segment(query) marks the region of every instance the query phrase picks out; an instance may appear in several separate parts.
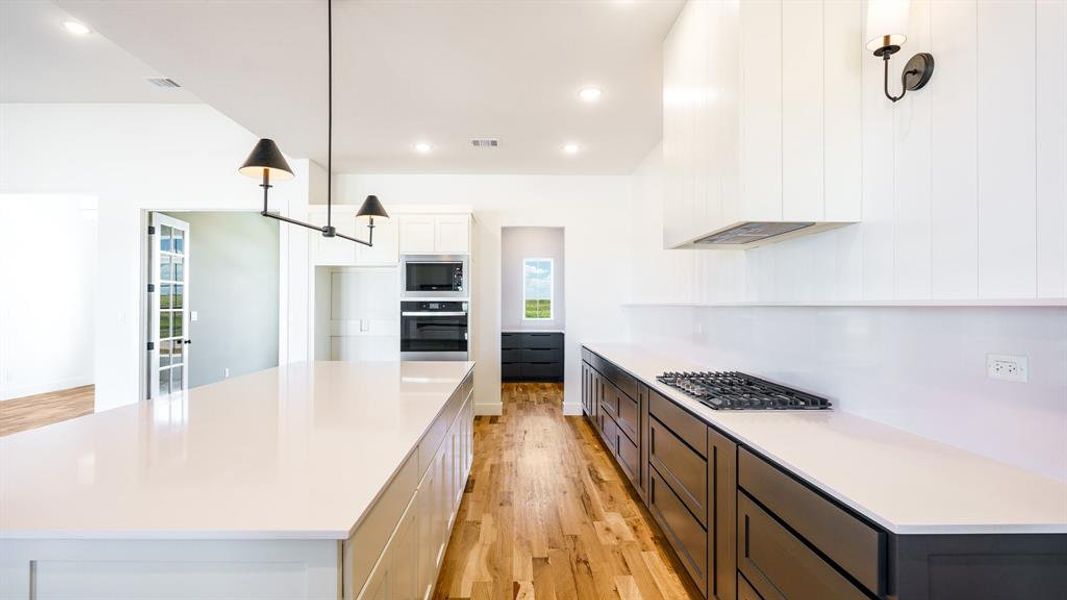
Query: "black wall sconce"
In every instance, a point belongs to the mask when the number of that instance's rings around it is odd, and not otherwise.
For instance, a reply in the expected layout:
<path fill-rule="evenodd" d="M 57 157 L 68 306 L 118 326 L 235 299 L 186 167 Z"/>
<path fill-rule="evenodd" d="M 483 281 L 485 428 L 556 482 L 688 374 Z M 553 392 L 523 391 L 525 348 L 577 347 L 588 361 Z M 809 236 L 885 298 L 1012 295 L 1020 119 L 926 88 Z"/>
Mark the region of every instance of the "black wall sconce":
<path fill-rule="evenodd" d="M 367 246 L 373 246 L 374 217 L 389 218 L 388 214 L 376 196 L 368 195 L 356 214 L 357 218 L 368 218 L 368 238 L 364 240 L 338 233 L 332 223 L 332 0 L 327 0 L 328 94 L 328 105 L 327 118 L 328 124 L 327 147 L 327 187 L 326 202 L 327 208 L 326 225 L 321 226 L 287 217 L 268 210 L 268 192 L 272 186 L 270 182 L 272 176 L 277 180 L 291 179 L 294 175 L 286 160 L 274 141 L 266 138 L 260 139 L 238 171 L 242 174 L 254 178 L 262 178 L 263 202 L 262 216 L 320 232 L 325 237 L 337 237 Z"/>
<path fill-rule="evenodd" d="M 894 97 L 889 90 L 889 62 L 892 55 L 898 52 L 907 39 L 906 32 L 908 23 L 910 0 L 869 0 L 866 27 L 867 49 L 873 51 L 874 56 L 882 58 L 884 66 L 884 94 L 894 103 L 903 98 L 907 92 L 921 89 L 926 85 L 932 76 L 934 68 L 934 57 L 929 53 L 918 53 L 911 57 L 906 64 L 901 76 L 902 89 L 900 95 Z"/>

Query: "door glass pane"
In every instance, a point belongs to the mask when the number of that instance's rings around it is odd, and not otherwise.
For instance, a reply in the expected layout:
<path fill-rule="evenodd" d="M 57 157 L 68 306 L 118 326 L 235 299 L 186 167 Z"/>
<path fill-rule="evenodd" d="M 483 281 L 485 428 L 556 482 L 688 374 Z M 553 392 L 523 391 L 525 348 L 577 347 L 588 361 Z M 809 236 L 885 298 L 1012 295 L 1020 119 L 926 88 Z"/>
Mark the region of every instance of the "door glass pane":
<path fill-rule="evenodd" d="M 184 231 L 177 229 L 173 229 L 173 251 L 180 254 L 184 254 Z"/>
<path fill-rule="evenodd" d="M 171 335 L 174 337 L 181 337 L 184 335 L 183 330 L 183 311 L 177 311 L 173 313 L 173 317 L 171 331 Z"/>
<path fill-rule="evenodd" d="M 184 271 L 183 258 L 179 257 L 173 257 L 172 261 L 173 263 L 173 279 L 176 281 L 183 281 L 184 275 L 183 276 Z"/>
<path fill-rule="evenodd" d="M 159 338 L 162 339 L 171 337 L 171 312 L 167 311 L 160 311 L 159 334 Z"/>
<path fill-rule="evenodd" d="M 171 308 L 171 290 L 172 286 L 168 284 L 160 285 L 160 297 L 159 295 L 160 307 L 162 309 L 166 309 Z"/>
<path fill-rule="evenodd" d="M 172 251 L 172 227 L 164 225 L 160 229 L 160 247 L 162 251 L 167 252 Z"/>
<path fill-rule="evenodd" d="M 175 285 L 173 289 L 174 289 L 172 304 L 172 308 L 178 309 L 182 309 L 184 306 L 183 298 L 184 290 L 184 286 L 180 285 Z"/>
<path fill-rule="evenodd" d="M 168 339 L 163 341 L 159 342 L 159 358 L 161 367 L 171 365 L 172 347 L 172 342 Z"/>
<path fill-rule="evenodd" d="M 173 345 L 171 356 L 171 365 L 183 364 L 183 350 L 184 346 L 181 340 L 174 340 Z"/>
<path fill-rule="evenodd" d="M 171 391 L 174 392 L 181 391 L 183 388 L 182 380 L 183 374 L 183 366 L 176 366 L 171 369 L 172 374 L 171 385 Z"/>
<path fill-rule="evenodd" d="M 170 371 L 169 367 L 164 369 L 160 369 L 159 376 L 159 395 L 165 395 L 170 393 Z"/>
<path fill-rule="evenodd" d="M 160 279 L 164 281 L 172 280 L 171 260 L 171 256 L 160 256 Z"/>

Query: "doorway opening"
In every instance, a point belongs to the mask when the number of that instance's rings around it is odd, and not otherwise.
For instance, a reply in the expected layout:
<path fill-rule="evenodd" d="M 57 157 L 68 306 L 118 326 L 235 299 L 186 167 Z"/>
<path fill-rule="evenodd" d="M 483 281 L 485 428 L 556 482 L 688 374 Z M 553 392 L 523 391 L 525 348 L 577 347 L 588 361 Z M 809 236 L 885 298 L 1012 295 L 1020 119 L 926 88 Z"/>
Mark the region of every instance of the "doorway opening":
<path fill-rule="evenodd" d="M 564 247 L 564 229 L 560 227 L 503 227 L 501 233 L 501 378 L 503 383 L 537 382 L 562 384 L 564 380 L 565 319 L 566 315 L 564 279 L 565 262 Z"/>
<path fill-rule="evenodd" d="M 251 212 L 217 212 L 171 211 L 148 213 L 145 241 L 147 264 L 145 275 L 145 399 L 164 397 L 193 388 L 278 365 L 279 315 L 279 270 L 280 256 L 278 223 Z"/>

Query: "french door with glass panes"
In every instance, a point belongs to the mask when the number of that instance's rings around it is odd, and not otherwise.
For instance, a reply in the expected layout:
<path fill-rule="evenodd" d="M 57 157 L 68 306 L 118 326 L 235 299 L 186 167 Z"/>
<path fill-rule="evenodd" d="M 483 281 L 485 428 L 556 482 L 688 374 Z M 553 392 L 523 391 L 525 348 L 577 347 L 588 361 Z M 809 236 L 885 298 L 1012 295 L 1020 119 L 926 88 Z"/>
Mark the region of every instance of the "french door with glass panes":
<path fill-rule="evenodd" d="M 149 278 L 149 361 L 149 398 L 161 397 L 187 389 L 190 341 L 188 332 L 189 322 L 189 270 L 190 228 L 188 223 L 160 213 L 150 213 L 150 236 L 151 258 Z"/>

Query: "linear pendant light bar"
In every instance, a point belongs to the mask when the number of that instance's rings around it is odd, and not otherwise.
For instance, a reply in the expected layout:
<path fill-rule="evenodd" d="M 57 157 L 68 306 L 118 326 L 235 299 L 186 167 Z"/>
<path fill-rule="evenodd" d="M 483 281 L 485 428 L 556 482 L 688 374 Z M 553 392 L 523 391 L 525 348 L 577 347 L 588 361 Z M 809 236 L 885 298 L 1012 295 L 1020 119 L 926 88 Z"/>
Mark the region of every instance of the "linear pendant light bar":
<path fill-rule="evenodd" d="M 337 237 L 370 247 L 373 243 L 374 217 L 389 218 L 389 216 L 376 196 L 368 195 L 356 214 L 357 218 L 368 217 L 368 239 L 364 240 L 337 232 L 332 223 L 332 102 L 333 98 L 332 83 L 332 0 L 327 0 L 328 32 L 328 132 L 327 171 L 327 222 L 325 226 L 321 226 L 284 216 L 278 213 L 269 211 L 268 196 L 271 186 L 270 179 L 272 175 L 280 180 L 293 178 L 293 173 L 283 155 L 273 140 L 265 138 L 259 141 L 239 170 L 240 173 L 252 177 L 262 177 L 263 199 L 262 216 L 320 232 L 325 237 Z"/>

